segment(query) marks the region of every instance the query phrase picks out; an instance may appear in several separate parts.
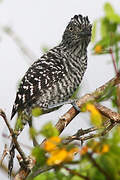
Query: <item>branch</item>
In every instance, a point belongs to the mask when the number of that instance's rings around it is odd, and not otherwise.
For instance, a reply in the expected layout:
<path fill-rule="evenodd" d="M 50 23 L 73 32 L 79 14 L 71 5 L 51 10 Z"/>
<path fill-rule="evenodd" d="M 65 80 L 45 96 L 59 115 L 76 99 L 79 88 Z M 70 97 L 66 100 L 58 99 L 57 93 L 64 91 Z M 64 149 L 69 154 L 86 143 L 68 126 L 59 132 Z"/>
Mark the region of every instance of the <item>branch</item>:
<path fill-rule="evenodd" d="M 106 88 L 110 86 L 111 87 L 119 84 L 120 82 L 120 77 L 118 76 L 116 76 L 116 77 L 112 79 L 102 86 L 96 89 L 93 93 L 84 95 L 84 96 L 79 99 L 76 103 L 79 108 L 81 108 L 83 104 L 84 104 L 90 101 L 94 101 L 98 99 L 101 95 L 103 95 L 104 92 Z M 78 113 L 73 107 L 70 110 L 61 117 L 56 125 L 56 127 L 60 133 L 61 134 L 62 132 L 66 127 L 73 119 Z M 89 135 L 86 137 L 81 137 L 83 138 L 79 140 L 83 141 L 94 137 L 97 137 L 105 134 L 111 129 L 115 126 L 115 123 L 112 123 L 112 126 L 111 124 L 106 128 L 102 134 L 92 135 L 94 134 Z M 16 174 L 15 180 L 23 180 L 28 176 L 30 172 L 23 169 L 22 170 L 21 169 L 17 175 Z M 91 131 L 95 131 L 96 129 L 92 128 L 94 129 L 91 129 Z M 32 170 L 32 167 L 35 165 L 32 165 L 31 168 Z M 24 171 L 24 175 L 23 177 L 23 173 Z M 89 130 L 90 132 L 90 129 Z"/>
<path fill-rule="evenodd" d="M 87 129 L 83 130 L 83 129 L 78 130 L 76 134 L 73 135 L 68 137 L 65 139 L 63 141 L 64 144 L 69 144 L 69 143 L 74 141 L 76 140 L 81 141 L 81 144 L 85 143 L 83 142 L 90 139 L 99 137 L 104 136 L 117 124 L 115 123 L 111 123 L 113 124 L 109 124 L 102 132 L 98 133 L 90 133 L 97 130 L 104 129 L 102 128 L 92 128 L 94 127 Z M 89 135 L 86 135 L 87 134 Z"/>
<path fill-rule="evenodd" d="M 67 170 L 70 174 L 76 175 L 85 180 L 91 180 L 86 176 L 84 176 L 76 171 L 73 170 L 65 166 L 62 167 Z"/>
<path fill-rule="evenodd" d="M 109 52 L 111 56 L 112 61 L 116 75 L 119 75 L 119 73 L 116 62 L 113 52 L 113 50 L 114 49 L 110 48 Z M 117 88 L 117 100 L 116 104 L 117 104 L 118 111 L 120 114 L 120 85 L 118 85 Z"/>
<path fill-rule="evenodd" d="M 95 131 L 100 129 L 98 128 L 93 127 L 85 130 L 80 129 L 76 134 L 67 138 L 62 141 L 63 144 L 67 144 L 75 140 L 78 140 L 82 142 L 89 139 L 98 137 L 103 136 L 109 132 L 115 125 L 116 124 L 110 124 L 103 132 L 96 134 L 88 134 L 90 135 L 86 136 L 85 137 L 83 135 L 84 135 L 90 132 Z M 32 179 L 42 173 L 52 169 L 56 168 L 56 166 L 47 166 L 43 167 L 41 169 L 41 167 L 36 171 L 29 174 L 28 178 L 29 180 L 29 178 Z M 80 174 L 78 173 L 77 175 L 75 171 L 71 170 L 72 171 L 68 171 L 72 174 L 75 174 L 82 178 L 86 180 L 90 180 L 87 178 L 89 177 L 83 176 Z M 78 161 L 73 161 L 75 162 L 71 162 L 68 164 L 72 164 L 72 165 L 80 162 Z M 21 178 L 19 179 L 17 178 L 19 177 L 15 178 L 15 180 L 22 180 Z M 82 138 L 79 136 L 83 136 Z M 64 165 L 67 164 L 66 162 Z M 65 169 L 65 166 L 61 166 L 64 167 Z"/>
<path fill-rule="evenodd" d="M 76 140 L 80 140 L 82 143 L 87 140 L 94 138 L 100 137 L 105 135 L 117 124 L 110 124 L 109 126 L 104 129 L 101 133 L 91 134 L 87 135 L 89 136 L 80 137 L 76 137 Z M 75 138 L 74 139 L 75 141 Z"/>
<path fill-rule="evenodd" d="M 29 179 L 33 179 L 34 178 L 40 174 L 49 170 L 58 168 L 58 166 L 54 165 L 55 166 L 45 166 L 41 168 L 41 167 L 37 170 L 36 171 L 31 173 L 27 178 L 29 180 Z M 64 165 L 69 165 L 67 164 L 71 165 L 75 165 L 81 163 L 78 161 L 74 161 L 72 162 L 65 162 Z M 87 177 L 80 174 L 77 176 L 79 176 L 86 180 L 89 180 Z M 62 165 L 60 166 L 59 167 L 60 168 L 65 168 L 67 167 Z M 71 173 L 75 175 L 78 172 L 73 172 Z M 20 179 L 15 179 L 18 180 Z"/>
<path fill-rule="evenodd" d="M 96 127 L 92 127 L 88 129 L 85 130 L 81 129 L 77 131 L 77 133 L 72 136 L 67 137 L 64 141 L 65 144 L 67 144 L 75 140 L 78 140 L 82 142 L 80 143 L 82 143 L 87 140 L 90 139 L 103 136 L 107 134 L 113 127 L 120 123 L 120 114 L 116 112 L 114 112 L 110 109 L 104 106 L 97 103 L 95 103 L 96 108 L 100 111 L 100 113 L 109 119 L 109 121 L 105 122 L 103 126 L 106 128 L 103 129 L 103 127 L 98 128 Z M 94 134 L 90 132 L 96 131 L 101 129 L 102 129 L 104 130 L 102 132 L 98 133 L 94 133 Z M 86 134 L 90 133 L 91 134 L 87 135 Z M 87 136 L 84 136 L 85 134 Z"/>
<path fill-rule="evenodd" d="M 18 140 L 19 145 L 29 150 L 32 150 L 32 146 L 30 146 L 19 141 Z M 3 131 L 2 136 L 3 138 L 8 139 L 10 140 L 10 136 L 9 136 L 5 133 Z"/>
<path fill-rule="evenodd" d="M 46 166 L 42 167 L 41 169 L 41 167 L 37 170 L 34 172 L 33 172 L 30 174 L 29 175 L 27 178 L 28 180 L 31 179 L 35 178 L 37 176 L 42 173 L 55 168 L 55 166 Z M 23 180 L 21 178 L 19 179 L 15 178 L 14 180 Z"/>
<path fill-rule="evenodd" d="M 75 140 L 82 140 L 81 141 L 82 144 L 83 142 L 82 138 L 80 139 L 80 137 L 92 132 L 96 131 L 97 130 L 99 129 L 96 127 L 92 127 L 84 130 L 82 128 L 77 131 L 77 133 L 73 134 L 75 135 L 69 136 L 61 142 L 65 143 L 63 144 L 67 144 Z"/>
<path fill-rule="evenodd" d="M 24 162 L 26 163 L 26 159 L 27 159 L 19 144 L 17 140 L 16 135 L 10 125 L 7 119 L 6 115 L 3 110 L 0 109 L 0 116 L 3 117 L 4 120 L 7 126 L 12 137 L 12 140 L 17 150 L 21 156 Z"/>
<path fill-rule="evenodd" d="M 33 60 L 29 63 L 32 63 L 33 61 L 36 57 L 36 56 L 32 51 L 32 50 L 27 47 L 26 48 L 26 44 L 25 46 L 22 40 L 21 40 L 19 36 L 15 33 L 11 27 L 7 26 L 3 26 L 2 29 L 7 35 L 9 35 L 19 48 L 24 55 L 28 57 L 28 59 L 29 59 Z"/>
<path fill-rule="evenodd" d="M 106 180 L 110 180 L 111 178 L 109 174 L 109 172 L 108 174 L 105 170 L 104 172 L 104 169 L 99 166 L 99 165 L 92 156 L 92 154 L 91 153 L 87 153 L 88 156 L 93 165 L 103 174 L 104 174 L 104 175 L 106 178 Z"/>
<path fill-rule="evenodd" d="M 7 176 L 8 174 L 8 169 L 6 165 L 2 162 L 1 161 L 0 159 L 0 170 L 1 170 L 6 173 Z M 17 172 L 12 171 L 12 174 L 11 174 L 14 178 L 16 173 Z"/>
<path fill-rule="evenodd" d="M 115 58 L 114 57 L 112 48 L 110 48 L 109 52 L 111 56 L 112 60 L 112 61 L 116 75 L 118 75 L 119 72 L 118 71 L 116 64 Z"/>
<path fill-rule="evenodd" d="M 120 123 L 120 114 L 116 112 L 115 112 L 108 108 L 104 106 L 97 103 L 95 103 L 96 108 L 100 111 L 100 113 L 104 115 L 105 116 L 110 119 L 111 123 Z"/>
<path fill-rule="evenodd" d="M 96 89 L 93 93 L 84 95 L 84 96 L 79 99 L 76 103 L 76 105 L 80 108 L 86 103 L 90 101 L 94 101 L 98 99 L 104 92 L 106 88 L 110 86 L 111 87 L 119 84 L 120 82 L 120 77 L 118 76 L 116 76 L 116 77 L 112 79 L 102 86 Z M 71 109 L 60 118 L 56 125 L 56 127 L 60 133 L 65 129 L 65 128 L 73 119 L 78 113 L 73 107 Z"/>
<path fill-rule="evenodd" d="M 117 105 L 118 111 L 120 114 L 120 85 L 118 85 L 117 88 Z"/>

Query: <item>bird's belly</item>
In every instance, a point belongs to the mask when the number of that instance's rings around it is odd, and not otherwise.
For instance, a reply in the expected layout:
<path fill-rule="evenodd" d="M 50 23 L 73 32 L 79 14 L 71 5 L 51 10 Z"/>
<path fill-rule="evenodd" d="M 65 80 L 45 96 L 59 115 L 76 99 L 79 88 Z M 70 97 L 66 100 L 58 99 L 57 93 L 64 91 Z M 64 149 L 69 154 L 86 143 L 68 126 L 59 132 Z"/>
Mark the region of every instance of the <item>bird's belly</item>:
<path fill-rule="evenodd" d="M 58 104 L 64 103 L 65 102 L 72 96 L 74 92 L 77 88 L 79 85 L 79 83 L 75 83 L 74 79 L 73 81 L 69 80 L 65 81 L 66 80 L 62 80 L 58 82 L 46 90 L 44 90 L 44 92 L 40 93 L 43 95 L 39 97 L 38 98 L 36 104 L 35 102 L 36 106 L 42 107 L 41 108 L 46 111 L 47 109 L 48 111 L 50 106 L 51 107 L 53 106 L 55 109 L 55 105 L 58 106 Z"/>

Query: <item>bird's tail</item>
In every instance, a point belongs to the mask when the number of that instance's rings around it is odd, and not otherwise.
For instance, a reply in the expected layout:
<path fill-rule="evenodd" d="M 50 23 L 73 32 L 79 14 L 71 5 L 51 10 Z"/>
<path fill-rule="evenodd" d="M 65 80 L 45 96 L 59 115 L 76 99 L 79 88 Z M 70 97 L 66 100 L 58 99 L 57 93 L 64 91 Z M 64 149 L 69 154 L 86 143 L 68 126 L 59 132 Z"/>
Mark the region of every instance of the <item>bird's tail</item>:
<path fill-rule="evenodd" d="M 24 128 L 24 127 L 28 121 L 32 121 L 32 118 L 31 120 L 30 115 L 28 118 L 28 113 L 27 115 L 26 113 L 22 111 L 18 113 L 18 115 L 14 130 L 14 136 L 16 140 L 21 133 Z M 10 144 L 9 153 L 9 157 L 8 170 L 8 174 L 10 178 L 11 176 L 13 167 L 15 154 L 16 145 L 13 139 L 12 140 Z"/>
<path fill-rule="evenodd" d="M 9 152 L 9 157 L 8 170 L 8 176 L 11 177 L 13 166 L 15 153 L 15 145 L 13 141 L 12 140 L 10 145 Z"/>

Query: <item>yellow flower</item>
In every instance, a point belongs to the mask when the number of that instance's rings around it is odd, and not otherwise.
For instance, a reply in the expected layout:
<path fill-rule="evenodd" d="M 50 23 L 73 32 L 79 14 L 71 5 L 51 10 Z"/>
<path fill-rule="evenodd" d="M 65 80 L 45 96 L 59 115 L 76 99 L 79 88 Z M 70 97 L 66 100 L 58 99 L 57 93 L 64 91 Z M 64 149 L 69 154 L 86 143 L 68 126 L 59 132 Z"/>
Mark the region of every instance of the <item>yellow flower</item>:
<path fill-rule="evenodd" d="M 51 156 L 47 159 L 47 163 L 49 166 L 54 165 L 58 165 L 64 161 L 65 161 L 66 158 L 68 153 L 66 150 L 67 149 L 58 149 L 56 150 L 51 152 Z"/>
<path fill-rule="evenodd" d="M 57 149 L 51 152 L 50 151 L 50 156 L 47 160 L 47 164 L 51 166 L 52 165 L 58 165 L 63 162 L 65 162 L 72 161 L 74 157 L 74 153 L 78 152 L 79 151 L 78 148 L 73 148 L 69 151 L 68 151 L 64 148 L 60 149 Z"/>
<path fill-rule="evenodd" d="M 82 147 L 81 151 L 80 149 L 80 154 L 83 155 L 87 153 L 88 151 L 88 146 L 83 146 L 85 147 Z"/>
<path fill-rule="evenodd" d="M 90 148 L 94 153 L 100 153 L 101 147 L 100 142 L 94 140 L 91 145 Z"/>
<path fill-rule="evenodd" d="M 74 147 L 68 151 L 66 147 L 65 146 L 63 147 L 61 143 L 61 146 L 57 146 L 60 145 L 61 141 L 61 138 L 58 136 L 54 136 L 50 138 L 44 142 L 44 150 L 48 152 L 47 154 L 48 156 L 47 162 L 46 162 L 49 166 L 54 165 L 59 165 L 60 163 L 73 160 L 74 156 L 75 153 L 79 151 L 79 149 L 75 147 Z"/>
<path fill-rule="evenodd" d="M 94 113 L 96 113 L 97 110 L 93 104 L 89 103 L 86 105 L 86 109 L 91 112 Z"/>
<path fill-rule="evenodd" d="M 91 148 L 93 151 L 94 152 L 98 154 L 102 154 L 108 152 L 109 150 L 109 145 L 107 144 L 100 144 L 100 142 L 97 142 L 95 141 L 92 146 Z"/>
<path fill-rule="evenodd" d="M 105 153 L 109 151 L 109 146 L 110 145 L 104 144 L 102 148 L 101 153 Z"/>
<path fill-rule="evenodd" d="M 54 151 L 57 147 L 57 145 L 61 142 L 61 138 L 58 136 L 54 136 L 45 141 L 44 145 L 44 149 L 49 152 Z"/>
<path fill-rule="evenodd" d="M 96 47 L 94 49 L 95 53 L 99 54 L 100 53 L 102 52 L 102 46 L 100 45 L 96 45 Z"/>
<path fill-rule="evenodd" d="M 65 161 L 72 161 L 74 157 L 74 154 L 78 152 L 79 150 L 79 149 L 75 147 L 76 148 L 73 148 L 69 151 L 68 152 L 67 156 Z"/>
<path fill-rule="evenodd" d="M 91 117 L 90 115 L 91 121 L 95 126 L 100 126 L 102 123 L 102 117 L 100 113 L 93 104 L 89 103 L 86 105 L 86 110 L 87 110 L 91 112 Z"/>

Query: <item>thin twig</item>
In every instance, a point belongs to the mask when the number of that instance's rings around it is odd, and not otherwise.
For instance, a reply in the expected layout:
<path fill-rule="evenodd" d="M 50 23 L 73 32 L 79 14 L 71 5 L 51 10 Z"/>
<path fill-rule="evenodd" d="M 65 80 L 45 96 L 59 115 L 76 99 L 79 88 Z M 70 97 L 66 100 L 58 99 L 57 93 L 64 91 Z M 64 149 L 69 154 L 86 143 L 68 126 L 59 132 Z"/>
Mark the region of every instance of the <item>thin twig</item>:
<path fill-rule="evenodd" d="M 117 88 L 117 92 L 116 93 L 117 97 L 117 101 L 116 104 L 117 102 L 117 107 L 119 114 L 120 112 L 120 85 L 118 85 Z"/>
<path fill-rule="evenodd" d="M 5 174 L 6 172 L 7 177 L 8 175 L 8 168 L 7 167 L 2 161 L 2 164 L 0 160 L 0 170 L 2 170 Z M 14 178 L 16 173 L 17 172 L 12 171 L 12 174 L 11 174 Z"/>
<path fill-rule="evenodd" d="M 40 168 L 34 172 L 30 173 L 26 180 L 29 179 L 27 180 L 32 179 L 40 174 L 49 170 L 53 169 L 55 166 L 46 166 L 41 168 Z M 19 179 L 21 180 L 22 180 L 24 179 Z M 17 180 L 18 180 L 18 179 L 14 179 Z"/>
<path fill-rule="evenodd" d="M 112 111 L 112 110 L 100 104 L 96 103 L 95 104 L 96 107 L 100 112 L 102 114 L 111 120 L 111 122 L 115 122 L 120 123 L 120 114 L 116 112 Z"/>
<path fill-rule="evenodd" d="M 90 180 L 89 177 L 83 175 L 65 166 L 62 167 L 67 170 L 70 174 L 79 176 L 81 178 L 85 180 Z"/>
<path fill-rule="evenodd" d="M 39 168 L 37 171 L 30 173 L 28 177 L 26 178 L 29 180 L 29 178 L 33 178 L 37 176 L 42 173 L 52 169 L 57 169 L 55 168 L 59 166 L 44 166 L 46 167 Z M 64 165 L 75 165 L 80 163 L 80 161 L 78 160 L 76 161 L 64 162 Z M 16 180 L 18 180 L 17 178 Z M 62 167 L 63 167 L 63 166 L 62 165 Z"/>
<path fill-rule="evenodd" d="M 104 136 L 116 125 L 116 123 L 112 123 L 114 124 L 110 124 L 107 128 L 103 129 L 105 130 L 100 133 L 92 134 L 90 134 L 90 135 L 78 138 L 75 139 L 78 140 L 82 141 L 82 142 L 90 139 L 99 137 Z"/>
<path fill-rule="evenodd" d="M 63 144 L 67 144 L 75 140 L 79 140 L 77 139 L 82 136 L 97 130 L 99 129 L 96 127 L 92 127 L 84 130 L 82 128 L 77 131 L 77 133 L 73 134 L 75 135 L 69 136 L 61 142 L 65 143 Z"/>
<path fill-rule="evenodd" d="M 31 59 L 30 65 L 32 62 L 33 64 L 33 60 L 36 59 L 36 55 L 34 54 L 32 50 L 27 47 L 26 48 L 26 44 L 25 46 L 22 40 L 21 40 L 19 36 L 15 33 L 11 27 L 7 26 L 3 26 L 2 29 L 7 35 L 9 35 L 16 44 L 20 49 L 23 54 L 28 57 L 29 61 Z"/>
<path fill-rule="evenodd" d="M 116 61 L 113 54 L 113 50 L 114 49 L 110 48 L 109 52 L 111 56 L 114 68 L 116 75 L 119 75 L 119 72 L 117 66 Z M 119 114 L 120 112 L 120 85 L 118 85 L 117 88 L 117 93 L 116 91 L 117 95 L 117 101 L 116 104 L 117 102 L 117 107 Z"/>
<path fill-rule="evenodd" d="M 32 150 L 33 147 L 23 143 L 19 141 L 17 142 L 23 147 L 27 149 Z M 10 136 L 9 136 L 5 133 L 3 131 L 2 136 L 3 138 L 10 139 Z"/>
<path fill-rule="evenodd" d="M 94 138 L 100 137 L 105 135 L 118 123 L 111 123 L 113 124 L 110 123 L 102 132 L 98 133 L 93 133 L 95 134 L 91 133 L 93 130 L 97 131 L 95 130 L 99 130 L 102 128 L 97 128 L 93 129 L 95 128 L 90 128 L 85 130 L 81 130 L 85 133 L 81 134 L 79 132 L 81 129 L 79 130 L 78 131 L 75 135 L 70 136 L 65 139 L 64 139 L 63 143 L 66 144 L 67 144 L 76 140 L 83 142 L 82 143 L 87 140 Z M 83 136 L 83 134 L 87 134 L 90 133 L 89 135 Z"/>
<path fill-rule="evenodd" d="M 106 180 L 110 180 L 111 178 L 107 172 L 102 168 L 99 166 L 99 165 L 92 156 L 92 154 L 91 153 L 87 153 L 88 156 L 90 160 L 97 169 L 106 177 Z"/>
<path fill-rule="evenodd" d="M 114 68 L 116 75 L 118 75 L 118 70 L 116 64 L 115 58 L 114 57 L 112 47 L 111 49 L 110 47 L 109 52 L 111 56 Z"/>
<path fill-rule="evenodd" d="M 13 141 L 17 150 L 21 156 L 24 162 L 26 163 L 27 158 L 26 157 L 19 144 L 17 140 L 16 135 L 10 125 L 7 119 L 6 115 L 3 110 L 0 109 L 0 116 L 2 116 L 7 126 L 12 137 L 12 141 Z"/>

